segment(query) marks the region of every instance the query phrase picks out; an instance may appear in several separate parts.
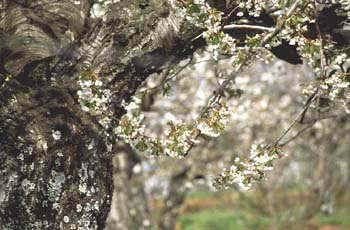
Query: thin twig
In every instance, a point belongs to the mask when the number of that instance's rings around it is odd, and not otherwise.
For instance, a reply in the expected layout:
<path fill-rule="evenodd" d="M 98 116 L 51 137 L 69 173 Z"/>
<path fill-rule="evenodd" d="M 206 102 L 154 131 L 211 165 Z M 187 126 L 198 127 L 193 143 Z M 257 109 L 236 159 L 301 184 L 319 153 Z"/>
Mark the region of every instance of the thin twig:
<path fill-rule="evenodd" d="M 302 134 L 307 130 L 313 126 L 316 122 L 317 121 L 314 121 L 302 129 L 296 134 L 284 142 L 278 145 L 281 147 L 285 146 L 286 145 L 298 137 Z"/>
<path fill-rule="evenodd" d="M 324 81 L 326 77 L 326 73 L 325 69 L 327 62 L 324 52 L 324 46 L 322 33 L 319 26 L 319 22 L 317 19 L 315 23 L 316 24 L 316 28 L 318 35 L 318 36 L 320 40 L 320 79 L 322 83 Z M 320 96 L 318 96 L 317 101 L 317 105 L 321 104 L 320 103 Z M 320 88 L 320 86 L 318 86 L 318 91 Z"/>
<path fill-rule="evenodd" d="M 311 119 L 307 121 L 306 121 L 302 124 L 308 124 L 322 120 L 334 118 L 338 117 L 338 115 L 328 115 L 330 116 L 325 116 L 317 118 Z"/>
<path fill-rule="evenodd" d="M 225 60 L 231 58 L 231 56 L 227 57 L 218 58 L 217 60 L 210 59 L 202 60 L 195 62 L 191 63 L 194 65 L 206 62 L 213 62 L 217 63 L 218 61 Z"/>
<path fill-rule="evenodd" d="M 306 104 L 303 109 L 297 116 L 285 131 L 273 142 L 266 147 L 267 149 L 271 147 L 275 147 L 279 145 L 279 143 L 290 131 L 298 122 L 303 115 L 307 110 L 314 100 L 316 96 L 316 94 L 313 94 L 313 96 L 309 102 L 309 103 Z"/>
<path fill-rule="evenodd" d="M 313 126 L 313 125 L 317 123 L 317 121 L 333 118 L 337 117 L 337 115 L 329 115 L 331 116 L 322 117 L 313 119 L 302 124 L 308 124 L 307 126 L 302 129 L 296 134 L 284 142 L 278 145 L 281 147 L 285 146 L 286 145 L 295 139 L 302 134 L 308 129 Z"/>
<path fill-rule="evenodd" d="M 146 90 L 139 92 L 142 93 L 146 93 L 150 91 L 154 90 L 162 86 L 166 83 L 172 80 L 187 67 L 190 65 L 193 59 L 193 56 L 191 56 L 190 60 L 184 65 L 180 67 L 177 71 L 168 78 L 166 78 L 163 80 L 157 85 L 153 87 L 145 89 Z M 167 71 L 169 72 L 169 68 Z"/>
<path fill-rule="evenodd" d="M 238 4 L 236 7 L 231 10 L 229 14 L 225 17 L 223 22 L 221 26 L 221 30 L 222 30 L 229 20 L 232 15 L 239 7 Z"/>
<path fill-rule="evenodd" d="M 268 27 L 254 25 L 232 24 L 230 25 L 222 26 L 221 30 L 231 30 L 238 29 L 255 30 L 259 30 L 271 32 L 274 31 L 274 28 Z M 203 32 L 201 33 L 195 37 L 190 41 L 190 44 L 201 37 L 202 36 L 203 36 L 205 32 Z"/>
<path fill-rule="evenodd" d="M 323 48 L 324 46 L 323 42 L 323 38 L 322 33 L 319 26 L 319 23 L 316 19 L 316 27 L 318 34 L 318 36 L 320 40 L 320 69 L 321 77 L 320 75 L 322 82 L 325 78 L 325 73 L 326 59 Z"/>
<path fill-rule="evenodd" d="M 272 32 L 274 29 L 270 27 L 261 26 L 253 25 L 246 25 L 234 24 L 230 24 L 232 25 L 227 25 L 223 27 L 223 30 L 241 29 L 255 30 L 259 30 Z"/>
<path fill-rule="evenodd" d="M 264 37 L 261 43 L 262 48 L 263 47 L 274 37 L 283 29 L 284 25 L 288 19 L 292 16 L 298 7 L 301 2 L 301 0 L 296 0 L 286 14 L 284 18 L 276 27 L 272 33 L 268 34 L 268 36 Z"/>
<path fill-rule="evenodd" d="M 309 104 L 312 99 L 313 101 L 313 99 L 315 96 L 319 91 L 319 86 L 315 91 L 315 92 L 310 95 L 307 100 L 305 104 L 305 105 Z M 304 120 L 306 116 L 306 114 L 308 110 L 309 109 L 306 109 L 301 116 L 298 122 L 301 124 L 304 124 Z"/>

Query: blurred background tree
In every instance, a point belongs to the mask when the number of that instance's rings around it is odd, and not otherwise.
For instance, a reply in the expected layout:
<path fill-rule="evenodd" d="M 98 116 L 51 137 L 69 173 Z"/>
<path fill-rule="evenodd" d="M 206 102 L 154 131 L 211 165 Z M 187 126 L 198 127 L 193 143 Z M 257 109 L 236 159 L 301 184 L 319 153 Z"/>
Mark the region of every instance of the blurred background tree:
<path fill-rule="evenodd" d="M 242 192 L 238 187 L 225 191 L 217 191 L 212 185 L 213 179 L 224 167 L 228 167 L 234 160 L 236 156 L 245 156 L 253 143 L 259 136 L 272 141 L 279 135 L 278 131 L 286 128 L 298 112 L 298 108 L 302 107 L 306 97 L 300 94 L 304 86 L 312 77 L 312 71 L 307 65 L 299 66 L 293 65 L 273 59 L 267 63 L 258 61 L 249 69 L 235 79 L 236 98 L 232 99 L 230 106 L 233 111 L 232 120 L 220 139 L 206 138 L 184 159 L 156 158 L 143 155 L 129 147 L 129 156 L 137 155 L 137 163 L 130 168 L 131 172 L 125 183 L 129 183 L 134 192 L 129 192 L 130 198 L 128 205 L 130 223 L 137 223 L 138 229 L 318 229 L 331 224 L 334 229 L 348 228 L 350 224 L 348 220 L 350 199 L 349 195 L 350 145 L 350 129 L 349 116 L 341 112 L 342 108 L 324 109 L 321 114 L 318 107 L 312 108 L 304 119 L 306 126 L 301 124 L 288 135 L 288 144 L 284 147 L 289 156 L 278 162 L 266 181 L 257 184 L 251 192 Z M 189 121 L 195 117 L 206 98 L 211 94 L 231 64 L 227 59 L 213 61 L 210 53 L 204 51 L 196 54 L 193 60 L 186 60 L 180 66 L 181 72 L 174 70 L 170 71 L 171 80 L 165 80 L 165 75 L 155 75 L 148 79 L 136 94 L 140 99 L 148 135 L 161 135 L 167 122 L 177 120 Z M 143 196 L 142 202 L 136 204 L 131 201 L 139 196 Z M 112 211 L 110 218 L 117 220 Z M 132 180 L 138 180 L 138 185 L 133 184 Z M 138 205 L 143 206 L 141 213 L 134 210 L 141 210 Z M 113 207 L 117 208 L 117 200 Z"/>

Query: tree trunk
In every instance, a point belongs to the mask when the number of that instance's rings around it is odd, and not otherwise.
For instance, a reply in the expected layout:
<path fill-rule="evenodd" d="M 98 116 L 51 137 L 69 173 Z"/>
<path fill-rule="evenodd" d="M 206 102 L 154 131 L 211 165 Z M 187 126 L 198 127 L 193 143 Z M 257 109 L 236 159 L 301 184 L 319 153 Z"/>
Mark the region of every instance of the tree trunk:
<path fill-rule="evenodd" d="M 108 230 L 144 230 L 151 229 L 151 222 L 148 202 L 144 188 L 145 182 L 142 171 L 141 160 L 135 151 L 127 144 L 121 142 L 118 146 L 118 153 L 113 160 L 114 170 L 113 174 L 114 180 L 114 190 L 110 215 L 107 222 Z"/>
<path fill-rule="evenodd" d="M 189 167 L 184 167 L 181 171 L 173 175 L 170 180 L 169 189 L 168 193 L 164 201 L 164 206 L 161 212 L 161 215 L 159 223 L 159 229 L 165 229 L 174 230 L 178 217 L 180 213 L 180 209 L 184 202 L 188 189 L 186 185 L 189 176 L 188 173 L 190 169 Z"/>
<path fill-rule="evenodd" d="M 113 130 L 102 125 L 101 117 L 82 110 L 77 94 L 80 87 L 77 81 L 82 73 L 90 75 L 101 80 L 104 86 L 114 93 L 105 112 L 112 120 L 110 126 L 115 126 L 124 111 L 121 106 L 122 101 L 128 99 L 140 84 L 148 75 L 159 71 L 163 65 L 176 63 L 204 44 L 203 39 L 197 39 L 190 47 L 188 43 L 200 31 L 182 23 L 170 12 L 166 1 L 153 0 L 147 1 L 136 0 L 124 1 L 109 5 L 103 19 L 91 17 L 90 10 L 94 1 L 44 0 L 39 1 L 23 0 L 0 0 L 0 179 L 0 229 L 104 229 L 113 189 L 112 170 L 112 157 L 114 153 L 118 154 Z"/>

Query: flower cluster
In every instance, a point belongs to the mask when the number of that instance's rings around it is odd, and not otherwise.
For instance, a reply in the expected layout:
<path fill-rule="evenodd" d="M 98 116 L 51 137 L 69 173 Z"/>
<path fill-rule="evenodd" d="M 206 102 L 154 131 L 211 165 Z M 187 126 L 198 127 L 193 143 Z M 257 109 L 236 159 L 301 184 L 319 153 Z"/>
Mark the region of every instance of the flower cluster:
<path fill-rule="evenodd" d="M 81 88 L 82 89 L 77 92 L 79 99 L 79 101 L 81 105 L 83 110 L 90 113 L 94 115 L 98 115 L 102 113 L 102 112 L 106 106 L 107 103 L 109 103 L 111 92 L 109 89 L 102 89 L 102 85 L 103 85 L 102 81 L 98 80 L 86 80 L 80 79 L 78 82 Z"/>
<path fill-rule="evenodd" d="M 349 69 L 350 61 L 350 57 L 345 53 L 340 53 L 340 54 L 333 57 L 334 58 L 329 58 L 328 70 L 325 70 L 330 73 L 325 80 L 320 82 L 321 86 L 320 87 L 326 91 L 329 99 L 333 102 L 337 103 L 342 104 L 346 112 L 346 113 L 350 113 L 350 67 Z"/>
<path fill-rule="evenodd" d="M 133 144 L 131 143 L 136 141 L 134 140 L 140 137 L 140 136 L 144 136 L 144 132 L 145 130 L 144 125 L 142 125 L 143 116 L 139 113 L 135 112 L 136 113 L 128 113 L 122 117 L 120 121 L 119 122 L 119 126 L 115 129 L 115 133 L 117 133 L 120 138 L 124 139 L 126 143 L 128 143 Z"/>
<path fill-rule="evenodd" d="M 212 137 L 218 137 L 222 131 L 223 131 L 230 118 L 232 113 L 228 109 L 227 107 L 223 105 L 217 104 L 217 105 L 209 109 L 209 111 L 202 117 L 198 119 L 197 129 L 201 132 L 201 134 Z"/>
<path fill-rule="evenodd" d="M 278 44 L 283 39 L 289 41 L 290 45 L 295 45 L 299 53 L 309 65 L 313 68 L 316 81 L 312 81 L 307 84 L 304 90 L 304 94 L 311 95 L 319 88 L 322 89 L 318 92 L 322 97 L 327 99 L 336 104 L 340 104 L 344 106 L 346 112 L 350 113 L 350 93 L 349 84 L 350 84 L 348 67 L 350 62 L 350 59 L 343 48 L 338 46 L 332 41 L 330 37 L 323 35 L 322 39 L 316 34 L 317 38 L 311 39 L 307 37 L 309 30 L 308 24 L 314 24 L 316 21 L 314 17 L 314 4 L 308 4 L 304 12 L 297 12 L 290 18 L 286 22 L 282 30 L 274 39 L 273 43 Z M 332 3 L 338 3 L 342 4 L 342 9 L 346 11 L 349 7 L 349 0 L 343 1 L 332 1 Z"/>
<path fill-rule="evenodd" d="M 226 187 L 232 184 L 236 184 L 243 190 L 248 190 L 252 187 L 254 182 L 260 181 L 266 178 L 267 173 L 273 169 L 273 162 L 277 159 L 279 159 L 284 156 L 280 148 L 274 147 L 267 148 L 261 145 L 252 145 L 250 152 L 250 159 L 244 160 L 237 158 L 234 160 L 234 164 L 229 169 L 225 169 L 214 181 L 214 186 L 218 188 L 222 187 Z"/>
<path fill-rule="evenodd" d="M 116 135 L 127 143 L 128 143 L 134 148 L 141 152 L 151 152 L 152 155 L 158 155 L 162 152 L 161 145 L 160 141 L 158 139 L 149 137 L 145 135 L 145 127 L 142 123 L 144 116 L 140 112 L 140 105 L 141 101 L 138 98 L 134 97 L 130 103 L 123 102 L 122 104 L 127 112 L 124 116 L 121 117 L 118 127 L 115 128 L 114 131 Z"/>
<path fill-rule="evenodd" d="M 321 88 L 327 91 L 327 94 L 330 100 L 334 102 L 337 102 L 343 105 L 347 113 L 350 113 L 350 73 L 336 73 L 327 78 L 324 82 L 321 83 Z"/>
<path fill-rule="evenodd" d="M 190 149 L 193 144 L 197 143 L 199 142 L 195 139 L 196 135 L 196 130 L 189 127 L 184 123 L 180 121 L 177 125 L 172 122 L 168 122 L 168 124 L 169 128 L 165 131 L 166 137 L 166 139 L 162 141 L 164 145 L 164 148 L 165 154 L 171 157 L 183 157 Z"/>
<path fill-rule="evenodd" d="M 314 66 L 314 71 L 316 76 L 321 76 L 315 81 L 309 82 L 306 86 L 303 91 L 304 94 L 309 95 L 313 94 L 317 88 L 321 88 L 320 93 L 324 99 L 328 99 L 335 104 L 339 104 L 342 105 L 347 113 L 350 113 L 350 74 L 349 69 L 345 68 L 350 64 L 350 58 L 344 53 L 334 56 L 328 56 L 327 65 L 322 69 L 315 64 L 320 61 L 316 58 L 313 62 Z M 319 55 L 320 47 L 315 52 L 315 56 Z"/>
<path fill-rule="evenodd" d="M 60 140 L 62 135 L 60 131 L 58 130 L 52 130 L 52 136 L 54 140 Z"/>
<path fill-rule="evenodd" d="M 192 147 L 200 142 L 196 138 L 201 134 L 212 137 L 217 137 L 224 129 L 229 120 L 231 114 L 225 105 L 221 104 L 217 104 L 211 108 L 202 116 L 195 121 L 192 125 L 188 125 L 185 123 L 180 121 L 176 123 L 169 121 L 168 124 L 168 129 L 164 130 L 164 139 L 154 137 L 150 137 L 145 134 L 145 128 L 142 123 L 143 117 L 139 110 L 137 103 L 131 102 L 129 105 L 125 106 L 127 112 L 121 119 L 118 126 L 115 130 L 115 133 L 126 142 L 139 151 L 149 153 L 149 154 L 158 156 L 162 154 L 172 157 L 184 157 Z"/>
<path fill-rule="evenodd" d="M 137 98 L 135 96 L 130 103 L 123 102 L 122 105 L 126 111 L 127 111 L 125 115 L 121 117 L 118 127 L 116 127 L 114 131 L 118 136 L 120 138 L 124 140 L 124 141 L 137 149 L 143 151 L 147 148 L 141 143 L 144 142 L 145 134 L 145 127 L 142 123 L 144 116 L 140 112 L 140 107 L 139 105 L 141 101 Z"/>
<path fill-rule="evenodd" d="M 87 112 L 99 118 L 99 122 L 106 130 L 109 126 L 111 120 L 106 113 L 108 110 L 108 105 L 110 102 L 112 94 L 110 90 L 103 87 L 103 82 L 89 75 L 81 75 L 78 81 L 79 86 L 80 85 L 81 89 L 77 91 L 78 99 L 83 111 Z"/>
<path fill-rule="evenodd" d="M 223 12 L 221 12 L 215 9 L 210 7 L 208 3 L 204 0 L 189 0 L 185 2 L 185 6 L 186 7 L 179 5 L 177 1 L 170 1 L 176 14 L 180 17 L 184 18 L 195 26 L 200 27 L 207 30 L 203 33 L 203 36 L 206 40 L 208 44 L 215 45 L 220 44 L 225 35 L 221 29 L 221 24 Z"/>
<path fill-rule="evenodd" d="M 189 0 L 185 2 L 185 7 L 179 6 L 177 1 L 173 1 L 171 2 L 177 14 L 183 17 L 188 21 L 192 23 L 196 26 L 204 28 L 216 27 L 220 26 L 221 22 L 221 16 L 223 13 L 212 8 L 209 5 L 205 0 Z"/>
<path fill-rule="evenodd" d="M 237 16 L 243 16 L 245 11 L 250 15 L 256 17 L 258 17 L 261 13 L 266 7 L 267 5 L 272 6 L 277 5 L 278 3 L 278 1 L 274 0 L 273 1 L 269 0 L 238 0 L 237 3 L 240 10 L 237 14 Z"/>

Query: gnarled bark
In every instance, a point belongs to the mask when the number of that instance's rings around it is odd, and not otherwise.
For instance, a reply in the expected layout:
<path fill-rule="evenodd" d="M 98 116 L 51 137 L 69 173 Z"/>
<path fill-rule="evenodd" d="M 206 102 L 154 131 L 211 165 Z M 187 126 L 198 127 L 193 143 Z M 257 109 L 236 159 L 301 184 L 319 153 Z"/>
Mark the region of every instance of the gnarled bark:
<path fill-rule="evenodd" d="M 112 125 L 116 125 L 119 118 L 124 112 L 121 106 L 121 102 L 128 99 L 144 79 L 150 74 L 158 71 L 164 64 L 177 62 L 192 52 L 197 47 L 204 44 L 202 40 L 189 49 L 188 42 L 199 31 L 180 22 L 170 11 L 165 1 L 141 1 L 133 0 L 116 3 L 109 6 L 104 20 L 91 18 L 90 11 L 93 1 L 81 1 L 77 6 L 74 1 L 62 0 L 18 1 L 0 1 L 0 106 L 0 229 L 103 229 L 109 208 L 113 189 L 112 170 L 112 156 L 119 153 L 115 145 L 116 139 L 111 129 L 106 129 L 99 123 L 98 118 L 82 110 L 76 93 L 79 88 L 77 81 L 81 72 L 86 72 L 102 80 L 105 87 L 113 91 L 113 98 L 106 112 L 115 119 Z M 52 136 L 55 131 L 62 133 L 60 138 Z"/>

